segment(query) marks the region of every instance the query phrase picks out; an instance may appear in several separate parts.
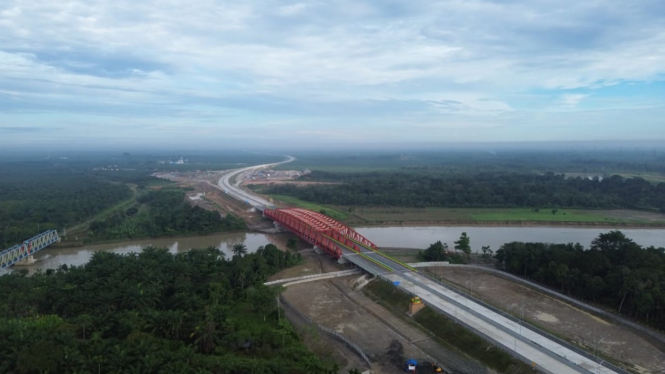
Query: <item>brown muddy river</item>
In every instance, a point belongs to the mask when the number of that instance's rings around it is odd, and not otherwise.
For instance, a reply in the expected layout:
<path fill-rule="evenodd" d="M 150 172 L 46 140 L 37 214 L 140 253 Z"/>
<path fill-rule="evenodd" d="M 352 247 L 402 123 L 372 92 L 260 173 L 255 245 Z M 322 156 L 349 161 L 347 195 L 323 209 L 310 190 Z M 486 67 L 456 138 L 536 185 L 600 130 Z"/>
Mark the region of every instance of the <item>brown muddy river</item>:
<path fill-rule="evenodd" d="M 471 241 L 473 251 L 479 251 L 482 246 L 489 245 L 495 252 L 502 244 L 513 241 L 560 243 L 580 243 L 587 248 L 595 237 L 613 229 L 601 228 L 532 227 L 383 227 L 357 228 L 357 231 L 380 247 L 397 247 L 422 249 L 439 240 L 452 247 L 463 231 L 468 233 Z M 39 269 L 49 269 L 56 268 L 62 264 L 75 265 L 85 264 L 95 251 L 108 251 L 118 253 L 137 252 L 148 246 L 165 247 L 174 253 L 195 248 L 205 248 L 211 246 L 218 248 L 229 257 L 233 255 L 231 249 L 234 243 L 244 243 L 251 253 L 259 247 L 272 243 L 283 249 L 289 234 L 233 233 L 197 237 L 154 239 L 104 244 L 72 248 L 45 249 L 35 254 L 36 264 L 28 266 L 13 266 L 14 269 L 28 269 L 31 273 Z M 647 246 L 665 247 L 665 229 L 618 229 L 640 245 Z"/>
<path fill-rule="evenodd" d="M 13 269 L 26 269 L 31 273 L 41 269 L 55 269 L 62 264 L 73 265 L 82 265 L 88 262 L 94 252 L 105 251 L 123 254 L 133 252 L 139 252 L 144 248 L 151 246 L 168 248 L 171 253 L 175 253 L 189 250 L 193 248 L 206 248 L 212 246 L 220 249 L 229 259 L 232 255 L 232 246 L 237 243 L 244 243 L 250 253 L 255 251 L 260 246 L 264 246 L 272 243 L 281 248 L 285 247 L 288 234 L 233 233 L 194 237 L 155 239 L 140 240 L 107 244 L 102 244 L 71 248 L 47 248 L 38 252 L 34 256 L 36 263 L 28 266 L 14 266 Z M 4 271 L 0 270 L 0 275 Z"/>
<path fill-rule="evenodd" d="M 448 244 L 452 248 L 462 233 L 466 232 L 470 238 L 471 246 L 474 251 L 480 251 L 482 246 L 489 246 L 495 251 L 505 243 L 516 241 L 527 242 L 568 243 L 579 243 L 588 248 L 593 240 L 600 234 L 610 232 L 612 228 L 535 227 L 447 227 L 437 226 L 435 227 L 379 227 L 355 228 L 359 233 L 375 243 L 379 247 L 425 248 L 438 240 Z M 643 246 L 665 247 L 665 229 L 627 229 L 617 228 L 629 238 Z"/>

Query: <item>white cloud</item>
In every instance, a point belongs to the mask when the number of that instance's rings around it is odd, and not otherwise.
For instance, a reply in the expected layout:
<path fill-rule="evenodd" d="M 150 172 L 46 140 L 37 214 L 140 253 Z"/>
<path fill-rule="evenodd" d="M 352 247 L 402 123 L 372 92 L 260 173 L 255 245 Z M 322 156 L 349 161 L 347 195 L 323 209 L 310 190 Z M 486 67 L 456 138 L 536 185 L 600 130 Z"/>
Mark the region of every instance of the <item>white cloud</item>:
<path fill-rule="evenodd" d="M 588 97 L 590 95 L 584 94 L 565 94 L 561 96 L 560 102 L 562 105 L 569 106 L 574 106 L 578 105 L 581 101 Z"/>
<path fill-rule="evenodd" d="M 179 1 L 79 0 L 56 2 L 45 0 L 5 0 L 0 12 L 0 86 L 17 100 L 13 108 L 0 108 L 0 124 L 3 112 L 23 106 L 33 111 L 80 113 L 122 117 L 131 116 L 169 121 L 171 116 L 192 116 L 191 123 L 202 123 L 231 113 L 244 119 L 240 122 L 293 120 L 321 127 L 330 115 L 358 122 L 390 112 L 398 133 L 413 118 L 421 123 L 450 124 L 497 124 L 496 117 L 516 112 L 570 111 L 595 91 L 624 82 L 653 82 L 665 75 L 665 14 L 658 0 L 640 0 L 629 5 L 542 0 L 525 3 L 482 0 L 435 2 L 345 0 L 285 3 L 273 0 L 247 2 L 204 0 L 187 3 Z M 325 130 L 306 128 L 310 134 Z M 542 122 L 534 115 L 533 127 Z M 570 93 L 570 89 L 590 91 Z M 397 110 L 391 103 L 402 103 Z M 330 107 L 340 107 L 336 114 Z M 451 119 L 447 115 L 464 116 Z"/>
<path fill-rule="evenodd" d="M 0 14 L 3 18 L 9 18 L 16 17 L 20 15 L 21 15 L 21 9 L 18 7 L 13 7 L 1 11 Z"/>
<path fill-rule="evenodd" d="M 276 13 L 281 16 L 294 16 L 298 14 L 303 12 L 308 6 L 306 3 L 294 3 L 296 4 L 292 4 L 284 6 L 278 8 Z"/>

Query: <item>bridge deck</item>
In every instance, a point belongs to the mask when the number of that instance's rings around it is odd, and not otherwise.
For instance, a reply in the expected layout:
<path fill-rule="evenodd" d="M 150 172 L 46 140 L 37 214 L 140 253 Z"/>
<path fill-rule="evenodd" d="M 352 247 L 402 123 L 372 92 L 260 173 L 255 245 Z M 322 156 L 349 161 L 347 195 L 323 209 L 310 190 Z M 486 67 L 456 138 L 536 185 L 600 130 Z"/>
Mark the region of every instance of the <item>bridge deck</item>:
<path fill-rule="evenodd" d="M 371 273 L 374 275 L 382 275 L 397 272 L 395 273 L 411 272 L 412 270 L 392 259 L 382 256 L 376 252 L 365 248 L 361 250 L 362 255 L 345 247 L 341 246 L 340 247 L 343 253 L 343 257 L 353 263 Z M 376 263 L 378 262 L 391 269 L 391 271 Z"/>

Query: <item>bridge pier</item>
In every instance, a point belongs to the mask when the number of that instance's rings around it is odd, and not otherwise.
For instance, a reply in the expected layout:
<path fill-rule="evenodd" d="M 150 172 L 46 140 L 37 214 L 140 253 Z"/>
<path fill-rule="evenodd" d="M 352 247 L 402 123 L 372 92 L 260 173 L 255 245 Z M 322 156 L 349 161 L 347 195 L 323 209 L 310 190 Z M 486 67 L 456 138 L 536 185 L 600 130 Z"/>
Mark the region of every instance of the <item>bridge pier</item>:
<path fill-rule="evenodd" d="M 326 251 L 322 249 L 317 246 L 314 246 L 313 248 L 314 252 L 318 254 L 322 254 L 327 253 Z"/>
<path fill-rule="evenodd" d="M 27 266 L 32 265 L 36 263 L 36 261 L 32 255 L 31 255 L 14 264 L 14 266 Z"/>
<path fill-rule="evenodd" d="M 350 262 L 350 261 L 343 256 L 339 258 L 337 262 L 339 263 L 337 264 L 346 264 Z"/>

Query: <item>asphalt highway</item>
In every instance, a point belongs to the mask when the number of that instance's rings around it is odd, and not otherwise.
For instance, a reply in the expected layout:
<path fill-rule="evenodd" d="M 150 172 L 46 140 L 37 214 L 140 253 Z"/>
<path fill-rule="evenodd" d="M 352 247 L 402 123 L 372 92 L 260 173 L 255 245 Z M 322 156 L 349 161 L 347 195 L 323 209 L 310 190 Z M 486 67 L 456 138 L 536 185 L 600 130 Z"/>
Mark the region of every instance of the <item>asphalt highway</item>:
<path fill-rule="evenodd" d="M 621 374 L 625 372 L 613 370 L 597 362 L 595 358 L 569 348 L 531 329 L 520 325 L 516 322 L 434 281 L 399 262 L 368 248 L 363 248 L 359 254 L 340 244 L 344 258 L 371 273 L 392 282 L 398 287 L 411 294 L 419 296 L 426 304 L 458 321 L 506 349 L 520 356 L 526 361 L 531 363 L 541 371 L 554 374 Z M 259 165 L 230 171 L 219 180 L 219 187 L 230 195 L 255 207 L 271 206 L 271 203 L 240 188 L 241 179 L 231 184 L 231 179 L 244 173 L 266 168 L 293 161 L 295 158 L 288 156 L 286 160 L 278 163 Z"/>
<path fill-rule="evenodd" d="M 594 358 L 571 349 L 490 309 L 466 297 L 451 290 L 421 274 L 417 273 L 403 264 L 368 248 L 363 248 L 362 255 L 343 247 L 344 258 L 373 274 L 394 283 L 398 287 L 411 294 L 419 296 L 426 304 L 447 315 L 489 339 L 520 356 L 542 371 L 554 374 L 588 374 L 592 373 L 623 374 L 624 372 L 616 371 L 602 365 Z"/>
<path fill-rule="evenodd" d="M 271 203 L 261 198 L 241 189 L 239 186 L 242 180 L 238 178 L 234 183 L 230 183 L 234 176 L 238 176 L 244 173 L 251 172 L 276 166 L 294 161 L 296 159 L 291 156 L 286 156 L 287 160 L 276 163 L 259 165 L 238 169 L 231 170 L 220 178 L 218 182 L 219 187 L 228 194 L 237 199 L 245 202 L 254 207 L 260 207 L 271 206 Z"/>

